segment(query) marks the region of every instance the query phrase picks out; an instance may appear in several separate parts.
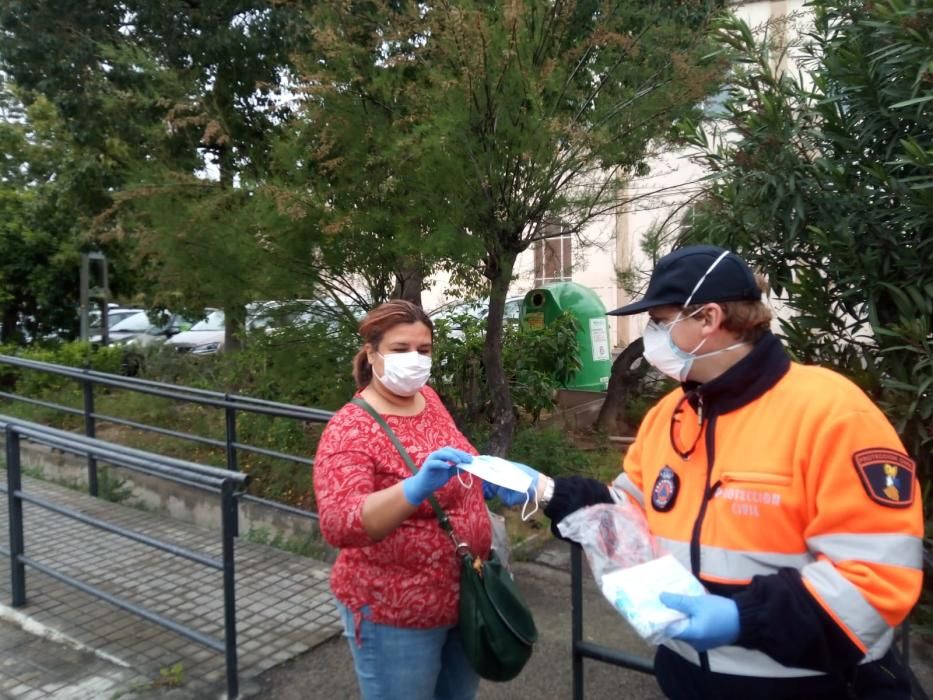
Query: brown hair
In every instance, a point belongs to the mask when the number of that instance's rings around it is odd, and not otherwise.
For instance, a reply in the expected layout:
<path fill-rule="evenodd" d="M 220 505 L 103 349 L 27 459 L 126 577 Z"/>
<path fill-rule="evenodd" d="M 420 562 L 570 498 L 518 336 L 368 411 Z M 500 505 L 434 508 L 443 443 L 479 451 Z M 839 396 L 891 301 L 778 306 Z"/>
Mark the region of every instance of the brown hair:
<path fill-rule="evenodd" d="M 739 340 L 744 342 L 755 343 L 769 331 L 773 315 L 771 309 L 762 301 L 739 300 L 733 301 L 717 302 L 723 311 L 723 320 L 722 327 L 726 330 L 735 334 Z M 766 278 L 761 273 L 755 273 L 755 278 L 759 288 L 766 297 L 771 289 Z M 685 308 L 685 315 L 702 308 L 706 304 L 698 304 Z"/>
<path fill-rule="evenodd" d="M 387 331 L 400 324 L 422 323 L 427 326 L 431 333 L 433 340 L 433 324 L 422 308 L 408 301 L 396 299 L 384 303 L 371 310 L 360 323 L 358 331 L 365 344 L 356 355 L 353 362 L 353 374 L 358 390 L 366 387 L 371 381 L 373 376 L 372 367 L 368 360 L 365 343 L 376 349 Z"/>

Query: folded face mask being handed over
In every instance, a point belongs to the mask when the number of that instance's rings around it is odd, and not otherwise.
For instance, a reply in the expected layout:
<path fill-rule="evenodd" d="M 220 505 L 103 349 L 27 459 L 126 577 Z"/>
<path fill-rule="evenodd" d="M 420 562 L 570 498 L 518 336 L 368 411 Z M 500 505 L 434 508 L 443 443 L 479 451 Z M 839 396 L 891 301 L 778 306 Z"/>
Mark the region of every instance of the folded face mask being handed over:
<path fill-rule="evenodd" d="M 498 457 L 486 455 L 475 456 L 471 463 L 458 465 L 460 469 L 467 471 L 485 481 L 526 496 L 522 509 L 522 519 L 527 521 L 538 509 L 538 496 L 534 481 L 534 477 L 517 466 L 511 461 Z M 532 492 L 534 499 L 534 509 L 527 513 L 525 511 L 532 498 Z"/>

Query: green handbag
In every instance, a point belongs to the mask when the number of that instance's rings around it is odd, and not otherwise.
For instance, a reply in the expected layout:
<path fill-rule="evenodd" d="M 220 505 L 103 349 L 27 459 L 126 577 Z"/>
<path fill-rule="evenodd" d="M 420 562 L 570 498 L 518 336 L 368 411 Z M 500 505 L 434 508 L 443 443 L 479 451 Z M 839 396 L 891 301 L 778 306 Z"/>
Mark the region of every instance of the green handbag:
<path fill-rule="evenodd" d="M 532 615 L 516 589 L 510 572 L 502 565 L 494 549 L 485 561 L 474 555 L 467 544 L 458 541 L 446 514 L 432 495 L 429 500 L 441 526 L 451 539 L 461 562 L 459 612 L 458 628 L 466 655 L 475 671 L 483 678 L 493 681 L 507 681 L 516 677 L 530 658 L 537 638 L 537 631 Z M 355 398 L 351 402 L 365 409 L 385 431 L 412 473 L 417 473 L 417 468 L 405 449 L 381 416 L 363 398 Z"/>

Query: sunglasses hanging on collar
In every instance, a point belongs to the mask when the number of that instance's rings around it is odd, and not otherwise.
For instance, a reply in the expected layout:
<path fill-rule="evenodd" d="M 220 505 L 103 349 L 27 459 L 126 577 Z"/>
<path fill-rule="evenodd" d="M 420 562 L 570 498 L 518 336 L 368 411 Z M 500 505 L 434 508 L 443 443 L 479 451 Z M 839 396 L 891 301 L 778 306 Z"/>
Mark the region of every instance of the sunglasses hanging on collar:
<path fill-rule="evenodd" d="M 685 462 L 695 451 L 703 435 L 705 419 L 702 395 L 695 391 L 685 392 L 672 413 L 669 431 L 669 436 L 672 447 Z M 696 433 L 689 445 L 685 445 L 682 439 L 682 432 L 685 425 L 683 420 L 686 409 L 685 404 L 693 404 L 694 399 L 696 403 L 697 421 Z"/>

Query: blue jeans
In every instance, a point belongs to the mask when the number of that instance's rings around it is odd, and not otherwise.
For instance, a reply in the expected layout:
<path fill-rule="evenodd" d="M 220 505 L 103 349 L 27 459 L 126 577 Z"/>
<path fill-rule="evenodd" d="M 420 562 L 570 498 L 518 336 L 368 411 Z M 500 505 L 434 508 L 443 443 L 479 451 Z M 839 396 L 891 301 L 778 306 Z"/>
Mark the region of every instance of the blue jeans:
<path fill-rule="evenodd" d="M 338 601 L 337 605 L 344 627 L 344 636 L 348 639 L 363 700 L 474 700 L 480 679 L 468 662 L 456 627 L 442 627 L 426 629 L 401 628 L 372 622 L 366 618 L 368 608 L 364 607 L 359 633 L 361 644 L 357 645 L 352 612 Z"/>

